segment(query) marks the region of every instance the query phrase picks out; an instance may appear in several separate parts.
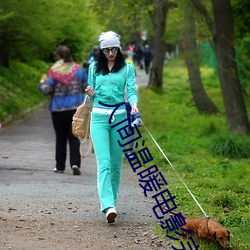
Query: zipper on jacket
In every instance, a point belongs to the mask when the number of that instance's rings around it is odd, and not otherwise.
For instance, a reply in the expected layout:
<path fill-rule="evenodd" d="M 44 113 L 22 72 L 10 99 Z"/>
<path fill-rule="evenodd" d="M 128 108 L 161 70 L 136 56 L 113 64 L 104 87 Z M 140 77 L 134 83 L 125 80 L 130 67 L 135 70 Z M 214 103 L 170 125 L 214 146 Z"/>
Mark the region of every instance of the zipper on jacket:
<path fill-rule="evenodd" d="M 108 84 L 109 88 L 108 89 L 109 93 L 108 94 L 110 102 L 111 100 L 111 91 L 110 80 L 111 72 L 109 72 Z"/>

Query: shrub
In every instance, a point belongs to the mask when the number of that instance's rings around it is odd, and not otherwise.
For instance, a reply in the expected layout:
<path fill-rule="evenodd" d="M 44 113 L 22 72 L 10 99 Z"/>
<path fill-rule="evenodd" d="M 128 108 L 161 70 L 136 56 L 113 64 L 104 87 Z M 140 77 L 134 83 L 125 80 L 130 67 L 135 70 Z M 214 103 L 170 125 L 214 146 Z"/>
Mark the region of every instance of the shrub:
<path fill-rule="evenodd" d="M 213 139 L 211 145 L 211 150 L 213 154 L 217 155 L 234 159 L 245 158 L 249 158 L 250 156 L 250 148 L 248 138 L 242 138 L 238 136 L 234 135 L 229 135 L 223 136 L 223 135 Z"/>

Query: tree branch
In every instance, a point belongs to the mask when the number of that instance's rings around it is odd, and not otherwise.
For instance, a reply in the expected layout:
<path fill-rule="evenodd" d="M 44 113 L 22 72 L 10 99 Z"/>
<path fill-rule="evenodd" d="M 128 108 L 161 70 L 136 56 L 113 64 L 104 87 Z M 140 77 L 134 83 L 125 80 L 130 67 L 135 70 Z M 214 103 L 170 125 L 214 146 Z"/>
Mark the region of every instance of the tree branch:
<path fill-rule="evenodd" d="M 169 10 L 171 8 L 177 8 L 178 6 L 178 4 L 174 2 L 168 2 L 168 6 Z"/>
<path fill-rule="evenodd" d="M 211 32 L 213 37 L 215 37 L 216 33 L 216 27 L 206 8 L 203 3 L 199 0 L 190 0 L 196 9 L 202 14 L 205 19 L 209 29 Z"/>

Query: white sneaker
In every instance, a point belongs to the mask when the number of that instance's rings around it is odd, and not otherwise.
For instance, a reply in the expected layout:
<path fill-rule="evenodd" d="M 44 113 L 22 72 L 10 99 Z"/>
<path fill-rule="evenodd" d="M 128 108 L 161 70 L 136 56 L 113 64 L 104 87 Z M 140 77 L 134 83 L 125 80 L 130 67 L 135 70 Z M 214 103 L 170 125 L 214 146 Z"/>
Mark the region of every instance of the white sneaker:
<path fill-rule="evenodd" d="M 57 170 L 57 168 L 55 168 L 52 170 L 56 173 L 63 173 L 65 172 L 61 170 Z"/>
<path fill-rule="evenodd" d="M 114 223 L 115 221 L 116 215 L 117 217 L 117 213 L 116 209 L 111 207 L 112 208 L 108 208 L 106 212 L 106 216 L 108 223 Z"/>

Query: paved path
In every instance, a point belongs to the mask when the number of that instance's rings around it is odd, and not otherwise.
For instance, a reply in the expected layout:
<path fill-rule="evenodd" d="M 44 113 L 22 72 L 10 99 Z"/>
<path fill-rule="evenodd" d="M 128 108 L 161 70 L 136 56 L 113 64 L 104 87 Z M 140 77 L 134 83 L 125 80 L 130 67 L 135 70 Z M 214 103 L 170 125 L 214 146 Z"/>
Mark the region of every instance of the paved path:
<path fill-rule="evenodd" d="M 94 219 L 89 217 L 89 213 L 93 213 L 93 217 L 99 219 L 103 218 L 101 214 L 97 213 L 99 206 L 99 202 L 96 187 L 96 162 L 94 153 L 82 160 L 82 176 L 72 176 L 72 172 L 68 164 L 65 174 L 56 174 L 51 171 L 55 167 L 54 155 L 55 139 L 50 116 L 47 106 L 29 117 L 11 127 L 0 130 L 0 185 L 1 191 L 0 193 L 1 201 L 6 201 L 0 206 L 11 207 L 13 203 L 20 202 L 25 203 L 25 199 L 29 200 L 32 195 L 42 203 L 48 200 L 46 203 L 53 203 L 54 196 L 58 196 L 59 199 L 65 199 L 70 196 L 77 200 L 77 205 L 83 211 L 89 210 L 86 219 Z M 128 165 L 123 168 L 123 175 L 127 178 L 122 182 L 121 193 L 122 199 L 127 199 L 126 202 L 120 202 L 121 210 L 125 210 L 126 203 L 133 198 L 135 203 L 139 202 L 143 202 L 143 196 L 138 186 L 137 178 Z M 151 217 L 143 218 L 137 213 L 133 213 L 126 218 L 128 220 L 135 220 L 152 221 Z M 147 76 L 142 72 L 138 72 L 137 82 L 139 86 L 143 86 L 147 80 Z M 85 200 L 86 196 L 92 206 L 96 208 L 91 210 L 88 204 L 82 204 L 81 200 Z M 70 214 L 74 219 L 79 219 L 80 213 Z M 24 213 L 30 213 L 24 206 Z M 152 214 L 149 208 L 147 210 L 148 215 Z M 60 212 L 54 215 L 60 217 Z M 121 219 L 125 216 L 121 214 Z M 11 195 L 11 198 L 7 198 Z"/>
<path fill-rule="evenodd" d="M 148 82 L 148 77 L 149 79 L 148 75 L 145 74 L 144 71 L 137 68 L 136 71 L 136 82 L 138 86 L 139 87 L 143 87 L 147 86 Z"/>
<path fill-rule="evenodd" d="M 71 200 L 73 203 L 72 207 L 78 207 L 78 213 L 62 214 L 63 209 L 59 209 L 57 213 L 51 214 L 59 219 L 62 216 L 70 216 L 71 219 L 76 220 L 83 218 L 86 220 L 104 220 L 103 215 L 99 211 L 99 200 L 97 195 L 96 182 L 96 164 L 95 155 L 93 154 L 82 160 L 82 164 L 81 168 L 82 172 L 82 176 L 73 176 L 68 162 L 66 169 L 65 174 L 57 174 L 52 171 L 55 165 L 54 156 L 54 134 L 50 117 L 48 110 L 45 108 L 40 110 L 30 117 L 11 128 L 5 129 L 0 135 L 0 186 L 1 208 L 7 211 L 9 207 L 14 207 L 19 203 L 24 205 L 18 210 L 24 215 L 29 216 L 37 209 L 45 209 L 49 204 L 53 204 L 55 200 L 63 206 L 68 204 Z M 147 222 L 152 221 L 151 216 L 151 210 L 146 205 L 144 212 L 148 215 L 142 217 L 140 212 L 130 213 L 129 215 L 125 212 L 129 203 L 132 209 L 134 204 L 140 203 L 139 208 L 144 202 L 144 198 L 138 186 L 138 182 L 136 176 L 130 168 L 124 164 L 123 175 L 124 176 L 121 189 L 121 198 L 118 207 L 121 212 L 120 218 L 133 221 L 135 220 Z M 29 203 L 31 198 L 34 198 L 34 203 L 28 210 L 25 205 Z M 36 212 L 32 216 L 40 216 Z M 88 203 L 84 202 L 88 199 Z"/>
<path fill-rule="evenodd" d="M 104 215 L 100 213 L 99 200 L 96 185 L 96 162 L 94 153 L 82 160 L 82 176 L 73 176 L 68 162 L 65 174 L 57 174 L 52 171 L 55 165 L 54 156 L 54 133 L 49 112 L 46 107 L 39 110 L 34 114 L 10 127 L 1 129 L 0 134 L 0 244 L 0 250 L 15 249 L 71 249 L 136 249 L 170 249 L 170 244 L 157 239 L 153 234 L 153 229 L 157 221 L 152 211 L 153 200 L 145 198 L 138 184 L 138 179 L 129 166 L 124 163 L 122 183 L 120 191 L 120 198 L 117 205 L 118 215 L 116 226 L 112 228 L 107 226 Z M 139 87 L 147 84 L 147 76 L 142 72 L 138 72 L 137 78 Z"/>

